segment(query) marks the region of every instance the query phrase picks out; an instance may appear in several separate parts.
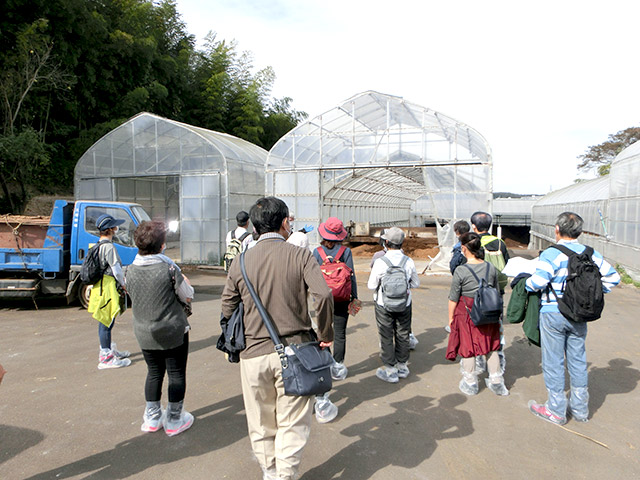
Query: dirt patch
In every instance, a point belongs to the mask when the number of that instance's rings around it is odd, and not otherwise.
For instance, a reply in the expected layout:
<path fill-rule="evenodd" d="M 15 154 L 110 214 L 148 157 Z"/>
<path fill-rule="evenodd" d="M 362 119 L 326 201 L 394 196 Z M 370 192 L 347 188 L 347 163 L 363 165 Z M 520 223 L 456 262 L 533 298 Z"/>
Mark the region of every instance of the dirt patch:
<path fill-rule="evenodd" d="M 438 254 L 439 250 L 438 246 L 433 246 L 433 241 L 428 239 L 420 238 L 406 238 L 403 247 L 403 251 L 412 258 L 421 259 L 425 259 L 429 256 L 434 257 Z M 377 244 L 360 244 L 351 247 L 352 253 L 354 257 L 371 257 L 383 248 Z"/>
<path fill-rule="evenodd" d="M 519 242 L 519 241 L 509 238 L 503 238 L 503 240 L 508 248 L 512 249 L 525 249 L 527 248 L 527 244 Z"/>

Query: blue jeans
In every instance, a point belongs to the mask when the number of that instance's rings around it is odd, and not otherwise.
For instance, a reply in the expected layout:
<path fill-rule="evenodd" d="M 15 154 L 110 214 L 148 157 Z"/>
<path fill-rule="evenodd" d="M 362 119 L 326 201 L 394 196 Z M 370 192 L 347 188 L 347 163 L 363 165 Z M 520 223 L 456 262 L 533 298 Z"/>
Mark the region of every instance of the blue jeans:
<path fill-rule="evenodd" d="M 102 322 L 98 322 L 99 337 L 100 345 L 102 349 L 111 349 L 111 330 L 115 324 L 115 320 L 113 320 L 110 327 L 106 327 Z"/>
<path fill-rule="evenodd" d="M 561 313 L 540 313 L 540 327 L 543 375 L 548 394 L 547 408 L 555 415 L 565 418 L 567 410 L 567 401 L 564 390 L 565 384 L 565 355 L 570 378 L 571 392 L 568 406 L 570 413 L 576 418 L 585 420 L 588 416 L 588 378 L 585 344 L 587 332 L 587 324 L 568 321 Z"/>

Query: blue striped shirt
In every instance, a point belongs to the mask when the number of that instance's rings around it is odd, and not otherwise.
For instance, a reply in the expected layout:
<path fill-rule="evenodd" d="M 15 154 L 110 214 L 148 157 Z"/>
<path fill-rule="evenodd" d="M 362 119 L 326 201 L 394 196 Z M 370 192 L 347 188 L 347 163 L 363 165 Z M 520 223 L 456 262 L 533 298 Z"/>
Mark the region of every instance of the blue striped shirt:
<path fill-rule="evenodd" d="M 537 262 L 535 273 L 526 280 L 526 290 L 531 291 L 543 291 L 541 306 L 541 313 L 559 312 L 556 297 L 552 294 L 543 292 L 549 283 L 560 299 L 562 295 L 562 291 L 568 272 L 568 256 L 554 248 L 548 248 L 541 253 Z M 605 260 L 600 253 L 594 250 L 592 257 L 593 261 L 599 268 L 602 277 L 603 291 L 607 293 L 620 282 L 620 277 L 616 270 Z M 578 253 L 582 252 L 586 247 L 575 240 L 561 240 L 557 242 Z"/>

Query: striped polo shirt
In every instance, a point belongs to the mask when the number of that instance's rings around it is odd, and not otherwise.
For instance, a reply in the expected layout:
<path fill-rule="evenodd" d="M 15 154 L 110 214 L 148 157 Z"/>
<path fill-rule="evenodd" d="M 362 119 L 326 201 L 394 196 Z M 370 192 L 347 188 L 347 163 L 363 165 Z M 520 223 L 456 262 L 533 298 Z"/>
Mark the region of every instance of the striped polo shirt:
<path fill-rule="evenodd" d="M 550 292 L 544 292 L 549 283 L 559 298 L 562 298 L 562 292 L 568 273 L 568 256 L 554 248 L 547 248 L 540 255 L 536 265 L 536 272 L 526 280 L 526 290 L 531 291 L 542 291 L 541 306 L 540 313 L 559 313 L 556 297 Z M 593 261 L 599 268 L 602 277 L 603 291 L 607 293 L 620 282 L 620 277 L 616 270 L 605 260 L 600 253 L 594 250 L 592 257 Z M 561 240 L 557 242 L 578 253 L 583 252 L 586 247 L 575 240 Z"/>

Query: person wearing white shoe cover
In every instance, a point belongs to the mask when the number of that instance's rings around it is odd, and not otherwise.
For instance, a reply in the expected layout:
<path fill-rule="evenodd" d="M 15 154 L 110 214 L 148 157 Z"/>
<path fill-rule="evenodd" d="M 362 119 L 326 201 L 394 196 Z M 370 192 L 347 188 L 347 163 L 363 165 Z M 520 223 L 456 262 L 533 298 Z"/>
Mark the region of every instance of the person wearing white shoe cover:
<path fill-rule="evenodd" d="M 331 369 L 331 374 L 334 381 L 344 380 L 348 374 L 348 370 L 344 363 L 346 352 L 346 330 L 349 317 L 349 304 L 358 298 L 356 277 L 351 249 L 342 245 L 348 234 L 341 220 L 335 217 L 330 217 L 318 226 L 318 233 L 322 239 L 319 246 L 314 250 L 313 254 L 321 267 L 326 262 L 341 262 L 346 265 L 351 272 L 350 279 L 350 295 L 348 291 L 345 298 L 337 298 L 334 290 L 334 311 L 333 326 L 335 336 L 333 354 L 335 362 Z"/>
<path fill-rule="evenodd" d="M 407 363 L 409 358 L 411 343 L 410 339 L 412 299 L 410 289 L 419 287 L 419 280 L 414 261 L 404 254 L 401 249 L 405 236 L 404 232 L 399 228 L 393 227 L 385 230 L 381 236 L 387 248 L 386 254 L 374 261 L 368 282 L 368 288 L 374 291 L 375 311 L 376 321 L 378 328 L 383 366 L 377 369 L 376 376 L 382 380 L 391 383 L 397 383 L 400 378 L 406 378 L 409 374 Z M 386 280 L 397 266 L 404 275 L 397 276 L 399 289 L 397 296 L 391 292 L 393 282 Z"/>
<path fill-rule="evenodd" d="M 480 284 L 474 274 L 479 278 L 488 278 L 488 285 L 498 288 L 497 270 L 489 263 L 484 261 L 484 255 L 479 234 L 469 232 L 460 236 L 462 252 L 466 259 L 465 266 L 458 267 L 454 272 L 449 295 L 448 316 L 451 332 L 449 336 L 446 356 L 448 360 L 455 361 L 458 355 L 462 357 L 461 368 L 462 378 L 459 384 L 459 389 L 468 396 L 478 394 L 478 372 L 476 368 L 476 357 L 485 355 L 490 378 L 485 380 L 487 387 L 497 395 L 508 395 L 509 393 L 504 383 L 502 370 L 497 352 L 500 347 L 500 325 L 496 323 L 478 326 L 474 326 L 469 313 L 473 306 L 474 298 Z"/>
<path fill-rule="evenodd" d="M 116 344 L 112 342 L 112 330 L 115 324 L 115 317 L 122 313 L 120 306 L 120 296 L 118 291 L 124 288 L 124 277 L 121 260 L 113 243 L 113 237 L 117 233 L 119 225 L 123 224 L 124 220 L 115 218 L 108 214 L 103 214 L 96 220 L 96 228 L 100 232 L 98 256 L 101 268 L 104 272 L 102 279 L 91 290 L 88 311 L 100 322 L 98 331 L 100 347 L 98 369 L 109 369 L 125 367 L 131 364 L 129 351 L 118 351 Z"/>
<path fill-rule="evenodd" d="M 259 312 L 244 281 L 239 262 L 233 261 L 222 294 L 222 315 L 229 319 L 241 300 L 244 305 L 244 324 L 246 348 L 240 354 L 240 375 L 250 443 L 265 479 L 291 480 L 297 478 L 302 452 L 310 434 L 313 396 L 299 396 L 285 395 L 281 362 Z M 258 200 L 250 209 L 251 222 L 259 236 L 256 245 L 245 252 L 246 273 L 285 344 L 297 344 L 310 341 L 314 338 L 308 307 L 307 294 L 312 296 L 316 313 L 318 339 L 322 348 L 329 348 L 333 339 L 333 305 L 332 294 L 323 277 L 318 264 L 309 250 L 286 243 L 291 231 L 288 206 L 276 197 L 265 197 Z"/>
<path fill-rule="evenodd" d="M 194 421 L 194 416 L 183 408 L 186 389 L 186 371 L 189 343 L 189 324 L 184 306 L 193 300 L 194 291 L 188 280 L 173 261 L 161 253 L 165 246 L 166 231 L 164 223 L 157 221 L 141 222 L 134 232 L 134 239 L 139 252 L 134 261 L 126 270 L 126 278 L 132 302 L 134 331 L 147 366 L 147 375 L 145 383 L 145 397 L 146 403 L 141 430 L 145 432 L 155 432 L 163 427 L 167 436 L 174 436 L 190 428 Z M 168 376 L 168 406 L 165 413 L 161 407 L 162 384 L 166 372 Z"/>
<path fill-rule="evenodd" d="M 314 409 L 316 420 L 322 424 L 330 422 L 336 418 L 338 414 L 338 408 L 329 398 L 330 391 L 315 397 Z M 306 250 L 309 248 L 309 241 L 307 235 L 308 232 L 312 231 L 314 227 L 311 225 L 304 225 L 306 226 L 297 231 L 293 231 L 286 242 L 295 245 Z M 294 218 L 291 214 L 288 220 L 293 221 Z"/>

